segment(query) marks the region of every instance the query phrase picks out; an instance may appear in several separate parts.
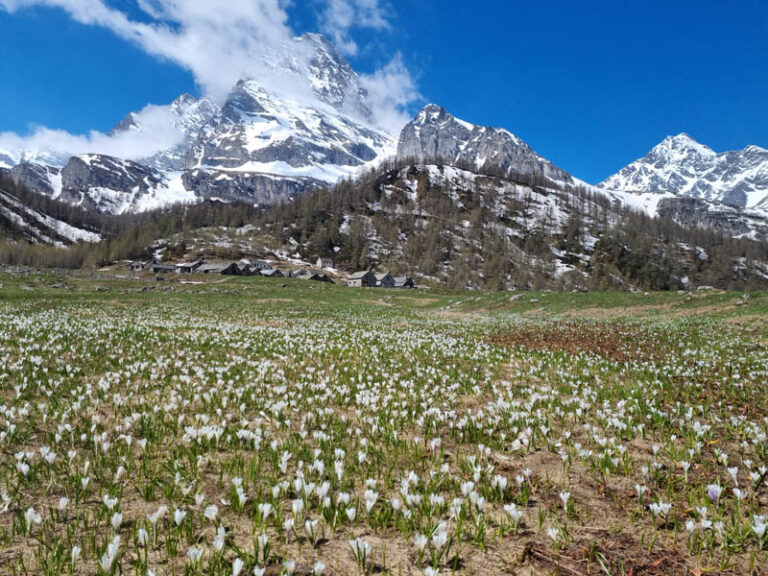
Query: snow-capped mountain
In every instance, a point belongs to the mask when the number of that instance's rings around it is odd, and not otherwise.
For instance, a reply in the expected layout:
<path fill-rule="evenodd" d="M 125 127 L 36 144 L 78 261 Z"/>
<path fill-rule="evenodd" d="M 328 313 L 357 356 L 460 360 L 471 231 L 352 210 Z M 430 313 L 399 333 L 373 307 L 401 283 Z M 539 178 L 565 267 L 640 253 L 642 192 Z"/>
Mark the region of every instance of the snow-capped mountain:
<path fill-rule="evenodd" d="M 178 144 L 151 157 L 128 161 L 96 153 L 61 159 L 38 151 L 33 158 L 23 151 L 0 152 L 0 166 L 12 167 L 14 181 L 35 191 L 106 213 L 138 212 L 180 202 L 192 202 L 210 197 L 268 205 L 321 186 L 331 185 L 395 153 L 397 140 L 376 126 L 359 75 L 323 36 L 308 34 L 293 40 L 282 55 L 265 56 L 265 68 L 275 76 L 266 82 L 248 78 L 238 83 L 221 106 L 211 99 L 183 95 L 165 109 L 168 126 L 145 125 L 142 113 L 131 113 L 113 128 L 111 135 L 159 130 L 178 133 Z"/>
<path fill-rule="evenodd" d="M 639 193 L 650 193 L 667 192 L 675 195 L 695 198 L 709 202 L 731 206 L 740 209 L 749 209 L 764 205 L 768 195 L 768 150 L 755 146 L 750 146 L 741 151 L 732 151 L 719 154 L 685 134 L 666 138 L 647 155 L 634 162 L 600 184 L 601 188 Z"/>
<path fill-rule="evenodd" d="M 266 90 L 255 81 L 240 81 L 223 107 L 221 115 L 204 127 L 187 155 L 186 168 L 216 168 L 226 171 L 260 172 L 275 175 L 310 178 L 333 183 L 365 164 L 394 153 L 394 141 L 389 135 L 366 126 L 330 104 L 316 102 L 310 105 L 277 97 Z"/>
<path fill-rule="evenodd" d="M 473 166 L 477 169 L 499 169 L 503 175 L 539 176 L 553 181 L 565 184 L 575 184 L 574 179 L 569 173 L 555 166 L 532 150 L 530 146 L 509 131 L 503 129 L 479 126 L 457 119 L 440 106 L 429 104 L 402 130 L 398 146 L 398 157 L 432 161 L 437 160 L 462 165 Z"/>
<path fill-rule="evenodd" d="M 646 156 L 594 188 L 537 154 L 526 142 L 505 129 L 480 126 L 458 119 L 436 104 L 428 104 L 402 129 L 398 141 L 376 125 L 367 93 L 359 76 L 326 38 L 310 33 L 289 42 L 281 53 L 262 54 L 263 76 L 240 80 L 223 102 L 183 95 L 166 107 L 153 107 L 127 115 L 111 132 L 112 136 L 161 134 L 174 145 L 149 157 L 126 160 L 97 153 L 68 157 L 46 150 L 0 150 L 0 170 L 9 170 L 14 182 L 40 193 L 103 213 L 118 214 L 144 211 L 172 204 L 195 202 L 210 198 L 269 206 L 355 175 L 393 156 L 423 164 L 444 164 L 529 185 L 564 191 L 586 190 L 608 196 L 611 200 L 653 216 L 667 216 L 687 226 L 703 224 L 737 236 L 768 237 L 768 151 L 753 146 L 739 152 L 718 154 L 685 135 L 668 138 Z"/>
<path fill-rule="evenodd" d="M 242 172 L 284 176 L 295 179 L 307 179 L 311 183 L 319 181 L 331 184 L 356 172 L 360 167 L 395 154 L 397 144 L 390 135 L 374 126 L 372 113 L 358 75 L 327 39 L 317 34 L 307 34 L 294 40 L 287 53 L 304 57 L 280 57 L 265 63 L 281 76 L 292 78 L 291 85 L 305 85 L 307 93 L 293 91 L 289 96 L 279 89 L 268 88 L 256 79 L 244 80 L 236 85 L 219 112 L 199 130 L 196 140 L 189 148 L 184 167 L 188 169 L 217 169 L 227 173 Z M 284 77 L 277 85 L 288 81 Z"/>

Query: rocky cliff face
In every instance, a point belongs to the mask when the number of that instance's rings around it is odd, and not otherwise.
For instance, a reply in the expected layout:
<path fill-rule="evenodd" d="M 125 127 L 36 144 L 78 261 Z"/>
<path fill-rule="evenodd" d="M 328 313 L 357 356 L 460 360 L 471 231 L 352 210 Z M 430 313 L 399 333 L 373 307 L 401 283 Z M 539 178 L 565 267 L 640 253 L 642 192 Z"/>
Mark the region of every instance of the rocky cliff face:
<path fill-rule="evenodd" d="M 159 172 L 140 164 L 107 156 L 97 155 L 85 155 L 72 158 L 62 170 L 62 195 L 77 194 L 85 189 L 96 188 L 142 192 L 146 192 L 155 187 L 163 180 L 163 176 Z"/>
<path fill-rule="evenodd" d="M 768 197 L 768 151 L 753 145 L 741 151 L 734 151 L 718 154 L 708 147 L 700 144 L 685 133 L 666 139 L 643 158 L 634 162 L 600 184 L 603 188 L 641 193 L 646 192 L 669 192 L 678 196 L 690 197 L 743 209 L 756 207 Z"/>
<path fill-rule="evenodd" d="M 705 227 L 722 231 L 725 235 L 735 237 L 745 237 L 762 240 L 768 239 L 768 214 L 755 210 L 741 210 L 722 204 L 713 204 L 696 198 L 686 197 L 663 198 L 658 204 L 657 213 L 659 217 L 670 219 L 686 227 Z"/>
<path fill-rule="evenodd" d="M 420 111 L 416 118 L 405 127 L 401 133 L 398 145 L 398 157 L 420 160 L 438 160 L 468 166 L 474 166 L 478 169 L 499 169 L 504 176 L 519 175 L 534 175 L 565 184 L 574 184 L 572 176 L 536 153 L 524 142 L 512 133 L 502 129 L 478 126 L 459 120 L 437 105 L 431 104 Z"/>
<path fill-rule="evenodd" d="M 84 155 L 72 158 L 62 170 L 34 164 L 22 164 L 9 171 L 15 183 L 65 202 L 77 205 L 99 213 L 116 214 L 138 212 L 176 203 L 192 203 L 207 199 L 218 199 L 231 202 L 245 202 L 266 206 L 275 204 L 282 200 L 290 200 L 310 190 L 327 184 L 310 178 L 277 176 L 265 173 L 208 169 L 194 169 L 181 172 L 168 173 L 141 164 L 103 155 Z"/>
<path fill-rule="evenodd" d="M 37 164 L 24 163 L 13 167 L 10 171 L 10 175 L 15 184 L 23 186 L 31 190 L 56 198 L 60 196 L 62 188 L 62 184 L 61 169 L 53 167 Z"/>
<path fill-rule="evenodd" d="M 324 186 L 322 182 L 315 180 L 303 178 L 290 178 L 261 173 L 233 172 L 224 172 L 215 170 L 196 169 L 185 172 L 182 177 L 184 188 L 188 190 L 194 190 L 197 197 L 201 199 L 217 199 L 233 202 L 246 202 L 264 206 L 268 206 L 276 204 L 282 200 L 290 200 L 303 194 L 308 190 Z"/>
<path fill-rule="evenodd" d="M 179 178 L 173 178 L 160 171 L 138 163 L 102 155 L 83 155 L 72 158 L 61 171 L 61 185 L 60 200 L 106 214 L 118 214 L 141 211 L 147 207 L 155 207 L 170 203 L 190 201 L 195 197 L 179 187 Z"/>

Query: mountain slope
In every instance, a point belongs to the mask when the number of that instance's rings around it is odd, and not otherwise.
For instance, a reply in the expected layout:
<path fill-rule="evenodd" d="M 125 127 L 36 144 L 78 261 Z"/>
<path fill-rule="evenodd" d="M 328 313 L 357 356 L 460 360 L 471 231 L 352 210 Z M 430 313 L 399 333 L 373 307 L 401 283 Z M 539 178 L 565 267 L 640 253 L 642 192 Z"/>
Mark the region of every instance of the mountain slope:
<path fill-rule="evenodd" d="M 101 241 L 101 235 L 95 231 L 84 226 L 71 223 L 65 218 L 57 217 L 47 213 L 42 207 L 46 202 L 32 202 L 28 192 L 20 194 L 18 190 L 10 180 L 0 177 L 0 237 L 25 240 L 34 244 L 45 244 L 59 247 L 79 242 L 86 242 L 93 243 Z M 41 207 L 31 205 L 39 203 Z"/>
<path fill-rule="evenodd" d="M 641 193 L 668 192 L 678 196 L 685 196 L 742 209 L 757 207 L 768 198 L 768 151 L 753 145 L 741 151 L 733 151 L 720 154 L 697 142 L 685 133 L 677 136 L 667 138 L 644 157 L 634 162 L 600 184 L 601 188 Z"/>
<path fill-rule="evenodd" d="M 349 272 L 373 267 L 415 277 L 419 282 L 459 288 L 652 289 L 679 289 L 705 285 L 735 288 L 768 287 L 768 260 L 764 245 L 747 240 L 730 240 L 711 230 L 684 228 L 667 219 L 651 219 L 597 192 L 576 188 L 568 190 L 516 182 L 508 178 L 448 166 L 397 162 L 388 164 L 354 182 L 342 182 L 332 190 L 318 190 L 285 205 L 269 210 L 249 223 L 245 237 L 236 229 L 230 241 L 221 229 L 198 230 L 182 238 L 167 239 L 166 245 L 185 245 L 192 254 L 220 254 L 224 246 L 232 246 L 232 256 L 261 255 L 265 247 L 282 258 L 312 262 L 319 257 L 332 258 L 335 267 Z"/>

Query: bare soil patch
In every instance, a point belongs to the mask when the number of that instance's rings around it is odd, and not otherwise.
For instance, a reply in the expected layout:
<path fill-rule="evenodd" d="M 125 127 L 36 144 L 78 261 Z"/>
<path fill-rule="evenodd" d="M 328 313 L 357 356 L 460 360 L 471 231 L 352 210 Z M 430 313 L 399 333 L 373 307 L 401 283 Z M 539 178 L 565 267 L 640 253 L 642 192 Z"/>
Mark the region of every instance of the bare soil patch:
<path fill-rule="evenodd" d="M 663 353 L 658 342 L 653 342 L 639 330 L 620 325 L 587 325 L 562 322 L 555 325 L 546 325 L 523 327 L 497 334 L 487 341 L 491 344 L 508 347 L 517 347 L 550 352 L 564 351 L 573 354 L 588 353 L 619 362 L 651 360 Z"/>

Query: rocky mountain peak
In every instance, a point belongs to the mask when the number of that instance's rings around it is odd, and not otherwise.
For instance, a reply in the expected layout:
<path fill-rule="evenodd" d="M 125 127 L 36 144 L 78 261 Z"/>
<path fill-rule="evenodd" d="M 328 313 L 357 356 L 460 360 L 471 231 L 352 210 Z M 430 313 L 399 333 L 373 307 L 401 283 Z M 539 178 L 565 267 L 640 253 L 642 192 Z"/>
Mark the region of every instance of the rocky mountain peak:
<path fill-rule="evenodd" d="M 412 122 L 415 124 L 422 125 L 440 123 L 456 119 L 444 108 L 434 103 L 429 103 L 420 110 Z"/>
<path fill-rule="evenodd" d="M 743 150 L 743 154 L 750 157 L 759 156 L 764 156 L 768 157 L 768 150 L 764 148 L 754 145 L 750 145 Z"/>
<path fill-rule="evenodd" d="M 427 104 L 401 132 L 398 148 L 398 156 L 405 158 L 427 159 L 440 158 L 453 161 L 457 161 L 470 137 L 474 126 L 458 120 L 445 109 L 435 104 Z"/>
<path fill-rule="evenodd" d="M 401 132 L 398 148 L 398 157 L 429 161 L 438 160 L 444 162 L 479 168 L 495 169 L 507 175 L 541 177 L 564 183 L 572 183 L 573 179 L 568 173 L 558 168 L 532 150 L 526 143 L 507 130 L 496 128 L 479 126 L 460 120 L 438 105 L 428 103 Z"/>
<path fill-rule="evenodd" d="M 236 123 L 247 122 L 251 117 L 266 112 L 262 102 L 268 98 L 267 94 L 257 82 L 253 80 L 241 80 L 237 84 L 228 97 L 222 109 L 222 115 L 225 120 Z"/>
<path fill-rule="evenodd" d="M 189 93 L 185 93 L 176 98 L 171 105 L 171 108 L 178 109 L 185 108 L 196 103 L 199 100 Z"/>
<path fill-rule="evenodd" d="M 308 49 L 309 53 L 306 71 L 303 71 L 310 83 L 313 91 L 321 100 L 339 109 L 347 107 L 361 113 L 370 115 L 370 111 L 365 102 L 367 94 L 361 86 L 359 77 L 349 63 L 325 36 L 313 33 L 309 33 L 299 37 L 295 40 L 299 45 Z"/>
<path fill-rule="evenodd" d="M 689 135 L 684 132 L 675 136 L 669 136 L 665 139 L 650 152 L 649 157 L 655 161 L 676 162 L 684 162 L 682 161 L 694 162 L 700 159 L 708 159 L 718 155 L 713 150 L 706 146 L 701 144 Z"/>
<path fill-rule="evenodd" d="M 178 124 L 182 126 L 188 126 L 192 125 L 197 126 L 208 121 L 220 112 L 219 107 L 214 100 L 206 97 L 196 98 L 189 94 L 184 94 L 175 100 L 170 106 L 171 111 L 175 113 L 179 120 Z"/>

